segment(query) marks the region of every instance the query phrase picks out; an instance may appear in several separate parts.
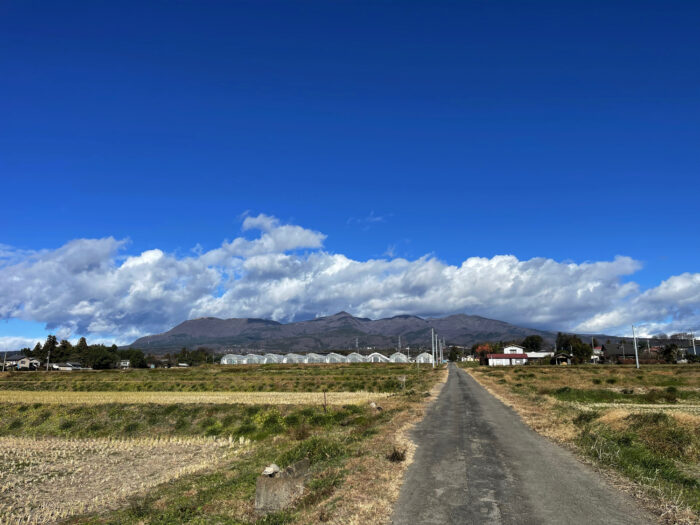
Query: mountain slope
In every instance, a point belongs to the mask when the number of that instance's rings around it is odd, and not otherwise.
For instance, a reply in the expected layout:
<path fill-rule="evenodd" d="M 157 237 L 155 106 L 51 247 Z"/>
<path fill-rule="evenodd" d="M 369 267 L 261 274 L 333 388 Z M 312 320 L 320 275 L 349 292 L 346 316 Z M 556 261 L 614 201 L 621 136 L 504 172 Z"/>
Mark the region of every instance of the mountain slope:
<path fill-rule="evenodd" d="M 440 318 L 425 319 L 415 316 L 403 315 L 377 320 L 355 317 L 344 311 L 334 315 L 306 321 L 285 324 L 263 319 L 221 319 L 208 317 L 186 321 L 166 332 L 137 339 L 129 347 L 138 348 L 154 353 L 163 353 L 186 347 L 206 346 L 217 349 L 229 348 L 250 349 L 269 351 L 312 351 L 355 348 L 356 340 L 360 348 L 369 346 L 383 348 L 396 346 L 399 335 L 406 345 L 430 347 L 430 329 L 435 329 L 448 344 L 467 345 L 486 340 L 517 340 L 529 335 L 540 335 L 547 341 L 554 341 L 554 333 L 521 327 L 501 321 L 461 314 Z"/>

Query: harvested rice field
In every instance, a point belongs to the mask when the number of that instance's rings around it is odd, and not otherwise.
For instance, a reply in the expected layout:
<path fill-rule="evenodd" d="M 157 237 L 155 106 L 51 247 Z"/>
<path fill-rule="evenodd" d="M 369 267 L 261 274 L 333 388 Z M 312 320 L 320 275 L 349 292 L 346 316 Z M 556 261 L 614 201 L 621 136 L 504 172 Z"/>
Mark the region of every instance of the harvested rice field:
<path fill-rule="evenodd" d="M 310 393 L 306 392 L 132 392 L 117 392 L 27 391 L 0 390 L 0 403 L 82 404 L 106 404 L 113 403 L 136 404 L 228 404 L 313 405 L 341 405 L 366 403 L 373 399 L 381 399 L 391 395 L 387 393 L 347 392 Z"/>
<path fill-rule="evenodd" d="M 278 523 L 303 524 L 312 522 L 347 523 L 360 519 L 374 523 L 385 522 L 397 493 L 395 483 L 407 465 L 388 460 L 395 447 L 407 447 L 404 432 L 420 417 L 435 388 L 446 377 L 444 370 L 404 365 L 305 365 L 266 365 L 235 370 L 211 366 L 189 369 L 88 372 L 13 372 L 0 375 L 0 524 L 19 523 L 129 524 L 170 523 Z M 256 477 L 273 461 L 282 468 L 308 457 L 311 469 L 303 496 L 287 509 L 262 517 L 254 507 Z M 371 509 L 362 496 L 368 487 L 373 495 Z"/>
<path fill-rule="evenodd" d="M 201 470 L 235 454 L 244 444 L 223 439 L 183 438 L 87 439 L 71 439 L 2 437 L 0 441 L 0 523 L 50 523 L 73 515 L 92 511 L 117 508 L 134 495 L 161 484 Z"/>

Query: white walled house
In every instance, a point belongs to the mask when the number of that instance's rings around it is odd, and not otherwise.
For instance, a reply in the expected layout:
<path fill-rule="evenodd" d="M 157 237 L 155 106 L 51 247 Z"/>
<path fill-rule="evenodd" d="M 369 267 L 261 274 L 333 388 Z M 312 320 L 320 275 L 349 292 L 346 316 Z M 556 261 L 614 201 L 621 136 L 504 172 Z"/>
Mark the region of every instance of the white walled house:
<path fill-rule="evenodd" d="M 512 353 L 491 354 L 487 354 L 488 364 L 490 366 L 506 366 L 523 365 L 527 363 L 528 358 L 527 354 L 521 353 Z"/>
<path fill-rule="evenodd" d="M 525 354 L 525 348 L 521 346 L 512 344 L 504 347 L 502 353 L 507 354 Z"/>

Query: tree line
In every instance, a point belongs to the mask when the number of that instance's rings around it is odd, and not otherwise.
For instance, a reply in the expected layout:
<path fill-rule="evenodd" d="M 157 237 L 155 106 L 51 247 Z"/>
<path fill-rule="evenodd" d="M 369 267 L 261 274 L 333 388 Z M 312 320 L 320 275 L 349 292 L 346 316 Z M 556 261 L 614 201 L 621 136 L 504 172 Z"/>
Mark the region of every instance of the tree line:
<path fill-rule="evenodd" d="M 141 350 L 133 349 L 119 349 L 115 344 L 109 347 L 103 344 L 88 345 L 85 337 L 81 337 L 76 345 L 65 339 L 59 341 L 55 335 L 49 335 L 43 345 L 39 341 L 33 349 L 24 348 L 20 351 L 25 356 L 37 359 L 43 363 L 48 361 L 52 363 L 78 361 L 82 366 L 97 369 L 106 369 L 118 367 L 121 360 L 129 360 L 132 368 L 146 368 L 148 364 L 146 356 Z"/>

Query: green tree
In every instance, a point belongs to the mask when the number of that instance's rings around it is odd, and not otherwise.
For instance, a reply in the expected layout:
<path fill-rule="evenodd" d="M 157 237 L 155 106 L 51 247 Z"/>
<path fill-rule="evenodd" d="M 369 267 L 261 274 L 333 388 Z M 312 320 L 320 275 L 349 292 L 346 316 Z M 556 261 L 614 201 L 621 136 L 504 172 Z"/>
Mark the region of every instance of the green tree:
<path fill-rule="evenodd" d="M 522 342 L 522 346 L 527 350 L 535 352 L 540 351 L 542 347 L 543 343 L 543 338 L 538 335 L 528 335 Z"/>
<path fill-rule="evenodd" d="M 668 344 L 663 347 L 660 353 L 665 362 L 670 363 L 675 363 L 677 359 L 678 355 L 678 346 L 675 344 Z"/>
<path fill-rule="evenodd" d="M 67 360 L 73 353 L 73 347 L 71 343 L 67 340 L 63 339 L 57 347 L 55 351 L 55 356 L 52 352 L 52 361 L 56 362 L 63 361 Z"/>
<path fill-rule="evenodd" d="M 37 354 L 36 352 L 33 356 L 41 361 L 45 361 L 50 356 L 51 362 L 55 361 L 56 351 L 58 344 L 57 339 L 55 335 L 49 335 L 46 340 L 43 346 Z"/>
<path fill-rule="evenodd" d="M 590 360 L 592 353 L 592 349 L 590 345 L 582 342 L 578 336 L 571 334 L 565 334 L 561 333 L 558 333 L 556 343 L 557 349 L 572 355 L 573 362 L 578 364 L 591 362 Z"/>

